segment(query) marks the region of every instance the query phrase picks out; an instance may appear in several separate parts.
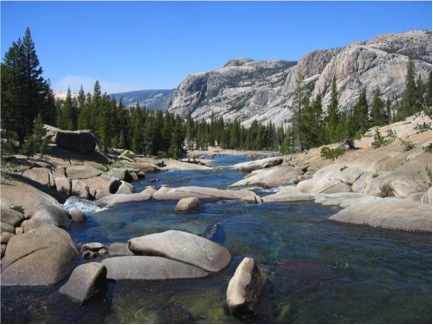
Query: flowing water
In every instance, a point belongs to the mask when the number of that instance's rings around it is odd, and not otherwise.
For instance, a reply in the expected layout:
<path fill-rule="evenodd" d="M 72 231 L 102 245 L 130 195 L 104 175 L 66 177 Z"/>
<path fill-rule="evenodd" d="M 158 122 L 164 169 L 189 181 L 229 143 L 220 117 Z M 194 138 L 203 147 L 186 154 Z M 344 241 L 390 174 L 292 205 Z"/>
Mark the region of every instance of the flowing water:
<path fill-rule="evenodd" d="M 233 257 L 229 266 L 222 272 L 203 279 L 159 281 L 128 281 L 110 282 L 107 291 L 84 306 L 79 306 L 58 293 L 58 289 L 65 281 L 53 287 L 2 287 L 2 323 L 250 323 L 432 323 L 432 249 L 431 235 L 392 231 L 334 223 L 327 218 L 339 209 L 308 203 L 282 203 L 255 205 L 231 201 L 203 204 L 191 213 L 175 213 L 176 202 L 151 201 L 125 204 L 106 210 L 87 212 L 88 218 L 85 223 L 72 225 L 70 233 L 78 245 L 86 242 L 99 241 L 107 245 L 113 242 L 125 242 L 132 237 L 173 229 L 182 230 L 205 236 L 229 249 Z M 253 257 L 265 271 L 268 281 L 253 314 L 240 318 L 231 317 L 225 305 L 225 295 L 228 283 L 238 264 L 246 256 Z M 138 192 L 149 184 L 158 187 L 165 184 L 173 187 L 186 185 L 224 188 L 245 176 L 242 172 L 229 169 L 214 169 L 202 171 L 175 171 L 159 173 L 137 182 L 135 186 Z M 227 156 L 215 159 L 214 165 L 232 164 L 246 159 L 242 157 Z M 86 208 L 92 211 L 92 202 L 74 202 Z M 159 178 L 156 183 L 148 183 L 150 178 Z M 259 192 L 263 197 L 273 190 Z"/>

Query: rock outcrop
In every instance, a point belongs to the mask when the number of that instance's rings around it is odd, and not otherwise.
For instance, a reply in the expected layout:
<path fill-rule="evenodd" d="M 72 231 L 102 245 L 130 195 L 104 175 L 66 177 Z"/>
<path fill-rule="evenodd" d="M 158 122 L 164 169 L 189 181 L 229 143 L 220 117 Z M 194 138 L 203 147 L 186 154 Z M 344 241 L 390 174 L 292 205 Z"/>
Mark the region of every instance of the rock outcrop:
<path fill-rule="evenodd" d="M 25 218 L 28 219 L 38 220 L 43 223 L 50 223 L 66 229 L 69 227 L 72 221 L 67 211 L 61 206 L 57 200 L 45 193 L 33 187 L 14 178 L 11 179 L 3 183 L 1 187 L 1 206 L 6 208 L 11 207 L 15 207 L 23 211 Z"/>
<path fill-rule="evenodd" d="M 373 200 L 375 199 L 362 200 L 358 203 L 355 202 L 351 205 L 330 217 L 330 220 L 348 223 L 366 225 L 373 227 L 377 227 L 389 229 L 411 231 L 432 232 L 432 209 L 431 205 L 397 198 L 382 198 Z"/>
<path fill-rule="evenodd" d="M 58 147 L 74 151 L 85 154 L 90 154 L 94 152 L 97 144 L 97 140 L 94 134 L 89 130 L 69 131 L 65 130 L 61 130 L 50 126 L 46 126 L 46 129 L 48 129 L 48 133 L 51 137 L 52 140 Z"/>
<path fill-rule="evenodd" d="M 304 55 L 298 62 L 280 61 L 255 61 L 248 59 L 231 60 L 222 69 L 191 74 L 179 85 L 167 107 L 168 111 L 184 116 L 191 112 L 193 118 L 210 118 L 213 113 L 216 117 L 223 116 L 226 121 L 232 121 L 238 118 L 246 127 L 256 120 L 263 124 L 271 121 L 278 125 L 288 121 L 292 115 L 291 109 L 298 72 L 302 73 L 311 98 L 321 94 L 325 111 L 329 103 L 333 76 L 337 76 L 337 82 L 340 110 L 346 111 L 354 107 L 363 88 L 367 89 L 367 97 L 370 102 L 376 89 L 380 89 L 383 97 L 392 100 L 400 95 L 405 87 L 405 79 L 409 55 L 414 56 L 415 74 L 426 80 L 431 70 L 431 51 L 432 43 L 431 32 L 418 30 L 399 34 L 389 34 L 376 36 L 369 41 L 355 42 L 343 48 L 313 51 Z"/>

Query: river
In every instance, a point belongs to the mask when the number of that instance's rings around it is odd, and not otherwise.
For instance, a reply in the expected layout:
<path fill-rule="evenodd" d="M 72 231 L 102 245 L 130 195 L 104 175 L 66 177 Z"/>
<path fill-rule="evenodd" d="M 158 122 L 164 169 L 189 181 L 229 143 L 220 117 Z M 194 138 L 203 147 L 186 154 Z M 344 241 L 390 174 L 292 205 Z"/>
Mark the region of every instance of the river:
<path fill-rule="evenodd" d="M 176 202 L 151 201 L 125 204 L 107 210 L 87 212 L 87 222 L 71 226 L 69 232 L 77 244 L 98 241 L 108 245 L 114 242 L 124 242 L 133 237 L 173 229 L 182 230 L 205 236 L 229 249 L 233 258 L 228 267 L 222 272 L 203 279 L 159 281 L 128 281 L 110 282 L 106 293 L 81 307 L 57 292 L 59 288 L 66 280 L 52 287 L 2 287 L 2 323 L 432 323 L 432 234 L 410 233 L 336 223 L 327 219 L 339 209 L 310 203 L 277 203 L 256 205 L 233 201 L 205 203 L 190 213 L 175 213 Z M 225 295 L 228 283 L 238 264 L 246 256 L 254 258 L 265 271 L 268 281 L 253 314 L 240 318 L 231 317 L 225 305 Z M 204 186 L 225 188 L 246 175 L 238 170 L 216 168 L 203 171 L 171 171 L 150 175 L 134 184 L 137 192 L 148 186 Z M 223 156 L 215 158 L 213 166 L 229 165 L 246 160 L 244 156 Z M 253 189 L 263 197 L 275 190 Z M 157 182 L 149 183 L 150 178 L 158 178 Z M 86 262 L 79 258 L 77 264 Z"/>

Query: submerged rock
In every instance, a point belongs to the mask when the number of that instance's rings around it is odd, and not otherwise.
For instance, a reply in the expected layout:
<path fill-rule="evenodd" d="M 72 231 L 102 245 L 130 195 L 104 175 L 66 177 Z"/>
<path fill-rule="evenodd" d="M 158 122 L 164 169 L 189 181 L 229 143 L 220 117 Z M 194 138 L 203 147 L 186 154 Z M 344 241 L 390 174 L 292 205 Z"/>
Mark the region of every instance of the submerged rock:
<path fill-rule="evenodd" d="M 266 281 L 265 275 L 260 270 L 254 260 L 254 259 L 246 257 L 242 261 L 237 268 L 232 278 L 229 283 L 226 296 L 227 298 L 227 303 L 230 313 L 234 315 L 240 315 L 254 311 L 254 307 L 261 293 Z"/>
<path fill-rule="evenodd" d="M 198 198 L 194 197 L 190 197 L 186 198 L 180 199 L 176 206 L 176 211 L 187 211 L 192 209 L 195 207 L 199 206 L 201 203 L 201 202 Z"/>
<path fill-rule="evenodd" d="M 218 272 L 227 266 L 231 259 L 231 255 L 226 248 L 202 237 L 181 231 L 173 230 L 167 231 L 130 239 L 128 243 L 130 250 L 136 254 L 143 255 L 163 256 L 175 260 L 193 265 L 210 272 Z"/>

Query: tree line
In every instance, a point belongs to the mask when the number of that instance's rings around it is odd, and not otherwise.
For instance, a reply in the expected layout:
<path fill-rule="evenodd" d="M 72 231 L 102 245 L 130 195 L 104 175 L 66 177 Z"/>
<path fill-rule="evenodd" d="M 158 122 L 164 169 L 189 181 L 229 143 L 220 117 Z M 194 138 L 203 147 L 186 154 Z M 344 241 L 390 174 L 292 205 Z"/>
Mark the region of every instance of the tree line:
<path fill-rule="evenodd" d="M 226 122 L 222 117 L 216 118 L 213 113 L 209 120 L 194 120 L 189 113 L 185 120 L 170 112 L 148 110 L 137 105 L 133 107 L 125 107 L 120 99 L 119 103 L 113 97 L 109 97 L 106 93 L 102 94 L 100 84 L 96 80 L 93 93 L 85 95 L 82 86 L 77 96 L 73 97 L 69 88 L 64 101 L 56 101 L 57 116 L 56 124 L 59 128 L 68 130 L 89 129 L 95 133 L 100 147 L 103 151 L 107 151 L 111 148 L 121 148 L 131 150 L 138 154 L 166 157 L 182 157 L 189 150 L 195 149 L 204 150 L 211 146 L 218 145 L 225 149 L 279 150 L 285 138 L 283 128 L 276 128 L 274 124 L 269 122 L 266 126 L 260 124 L 255 120 L 250 127 L 243 127 L 238 119 L 233 122 Z"/>
<path fill-rule="evenodd" d="M 423 110 L 431 115 L 432 83 L 432 74 L 426 82 L 415 75 L 415 67 L 412 58 L 408 61 L 405 89 L 399 101 L 392 108 L 390 99 L 382 99 L 380 88 L 376 89 L 370 106 L 367 100 L 367 92 L 365 88 L 361 91 L 356 104 L 352 110 L 344 112 L 340 111 L 337 87 L 337 76 L 332 77 L 331 98 L 325 115 L 320 94 L 313 99 L 301 73 L 297 73 L 292 110 L 293 114 L 284 125 L 276 126 L 269 121 L 265 126 L 255 121 L 248 127 L 243 126 L 239 119 L 229 122 L 212 114 L 208 120 L 193 120 L 190 113 L 185 119 L 168 112 L 151 111 L 139 106 L 127 107 L 101 91 L 101 85 L 96 81 L 92 93 L 85 93 L 82 86 L 77 96 L 72 96 L 69 88 L 65 100 L 55 100 L 49 82 L 42 77 L 43 70 L 39 62 L 29 28 L 27 28 L 23 39 L 13 43 L 6 54 L 1 65 L 1 106 L 2 138 L 16 139 L 19 147 L 36 142 L 34 133 L 41 134 L 40 125 L 44 123 L 68 130 L 88 129 L 93 131 L 97 137 L 100 149 L 106 152 L 112 148 L 121 148 L 131 150 L 138 154 L 177 158 L 183 156 L 187 150 L 198 149 L 206 149 L 210 146 L 218 145 L 225 149 L 252 150 L 278 150 L 284 154 L 300 151 L 340 141 L 344 139 L 353 140 L 359 137 L 372 126 L 380 126 L 403 119 Z M 35 120 L 38 128 L 34 130 Z"/>

